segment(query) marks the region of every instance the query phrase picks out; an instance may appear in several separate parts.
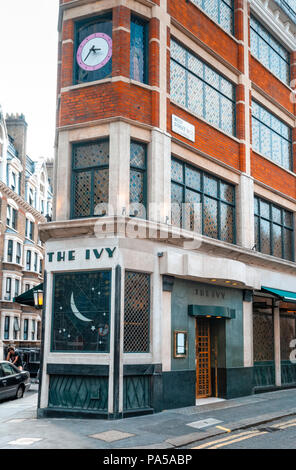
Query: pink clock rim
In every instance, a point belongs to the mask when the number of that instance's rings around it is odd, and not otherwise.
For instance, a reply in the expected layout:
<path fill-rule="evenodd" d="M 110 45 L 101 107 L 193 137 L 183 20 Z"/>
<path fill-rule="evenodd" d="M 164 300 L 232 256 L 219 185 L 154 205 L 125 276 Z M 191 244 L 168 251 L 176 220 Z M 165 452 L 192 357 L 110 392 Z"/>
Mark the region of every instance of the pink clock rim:
<path fill-rule="evenodd" d="M 77 62 L 80 67 L 81 68 L 88 71 L 93 71 L 98 70 L 108 63 L 112 55 L 112 46 L 113 48 L 112 38 L 108 35 L 104 33 L 92 33 L 92 34 L 86 37 L 80 44 L 77 51 L 76 58 Z M 107 41 L 109 45 L 109 50 L 107 55 L 105 59 L 101 63 L 96 66 L 91 66 L 93 67 L 87 66 L 85 65 L 81 57 L 81 53 L 86 43 L 90 40 L 94 38 L 98 38 L 99 37 L 104 39 Z"/>

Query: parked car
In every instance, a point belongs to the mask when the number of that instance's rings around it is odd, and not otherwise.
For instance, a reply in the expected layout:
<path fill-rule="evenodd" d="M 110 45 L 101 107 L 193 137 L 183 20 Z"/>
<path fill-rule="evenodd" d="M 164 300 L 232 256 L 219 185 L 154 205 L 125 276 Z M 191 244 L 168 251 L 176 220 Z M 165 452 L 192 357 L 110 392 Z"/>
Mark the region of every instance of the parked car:
<path fill-rule="evenodd" d="M 17 398 L 22 398 L 24 393 L 29 389 L 31 384 L 30 379 L 30 373 L 27 371 L 21 371 L 16 367 L 7 361 L 0 361 L 0 400 L 12 397 Z"/>

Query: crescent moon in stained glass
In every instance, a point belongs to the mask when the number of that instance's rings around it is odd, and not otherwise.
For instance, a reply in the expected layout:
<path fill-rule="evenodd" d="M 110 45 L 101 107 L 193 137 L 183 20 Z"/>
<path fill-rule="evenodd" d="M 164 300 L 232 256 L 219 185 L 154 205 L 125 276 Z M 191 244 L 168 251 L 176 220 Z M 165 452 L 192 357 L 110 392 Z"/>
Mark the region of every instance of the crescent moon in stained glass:
<path fill-rule="evenodd" d="M 89 322 L 93 320 L 89 319 L 81 314 L 77 308 L 74 299 L 74 295 L 72 291 L 70 303 L 73 314 L 80 320 L 85 322 Z"/>

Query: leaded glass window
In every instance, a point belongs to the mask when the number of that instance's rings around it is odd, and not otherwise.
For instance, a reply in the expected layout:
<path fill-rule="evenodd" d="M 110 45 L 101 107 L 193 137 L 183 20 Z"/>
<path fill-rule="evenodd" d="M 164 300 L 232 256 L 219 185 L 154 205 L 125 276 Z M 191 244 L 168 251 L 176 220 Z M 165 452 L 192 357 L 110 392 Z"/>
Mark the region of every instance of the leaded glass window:
<path fill-rule="evenodd" d="M 289 84 L 290 78 L 290 54 L 262 25 L 255 17 L 251 17 L 251 28 L 250 32 L 251 46 L 251 53 L 267 68 L 278 78 L 287 84 Z"/>
<path fill-rule="evenodd" d="M 191 0 L 192 2 L 203 10 L 209 15 L 211 19 L 221 26 L 224 30 L 233 35 L 234 25 L 234 13 L 233 0 Z"/>
<path fill-rule="evenodd" d="M 294 242 L 293 221 L 293 214 L 290 212 L 278 206 L 268 202 L 255 196 L 255 239 L 257 251 L 270 255 L 293 261 L 294 259 L 294 250 L 293 246 Z"/>
<path fill-rule="evenodd" d="M 131 141 L 130 153 L 130 202 L 131 206 L 130 215 L 143 218 L 146 218 L 146 204 L 147 182 L 146 166 L 147 156 L 147 146 L 144 144 L 135 141 Z"/>
<path fill-rule="evenodd" d="M 110 316 L 111 286 L 111 271 L 72 272 L 55 274 L 54 279 L 53 314 L 52 345 L 52 351 L 72 351 L 109 352 Z"/>
<path fill-rule="evenodd" d="M 132 16 L 131 21 L 130 48 L 130 77 L 135 80 L 144 83 L 148 83 L 148 23 L 136 17 Z"/>
<path fill-rule="evenodd" d="M 186 108 L 200 116 L 213 125 L 232 135 L 235 135 L 235 86 L 225 78 L 219 74 L 193 54 L 178 43 L 172 39 L 171 44 L 171 100 Z"/>
<path fill-rule="evenodd" d="M 104 203 L 108 203 L 109 183 L 109 140 L 103 140 L 101 141 L 91 142 L 73 145 L 72 182 L 72 212 L 71 217 L 76 218 L 91 217 L 96 215 L 96 205 Z"/>
<path fill-rule="evenodd" d="M 127 271 L 125 273 L 125 297 L 124 320 L 124 352 L 129 353 L 146 353 L 150 351 L 150 274 Z"/>
<path fill-rule="evenodd" d="M 172 224 L 183 228 L 201 233 L 207 236 L 225 241 L 231 243 L 235 243 L 235 193 L 234 186 L 228 183 L 185 163 L 172 158 L 171 169 L 171 192 L 172 214 Z"/>
<path fill-rule="evenodd" d="M 291 128 L 284 123 L 257 103 L 258 102 L 252 101 L 252 144 L 253 150 L 258 152 L 265 156 L 271 160 L 287 169 L 291 170 L 293 169 L 292 160 L 292 133 Z"/>
<path fill-rule="evenodd" d="M 77 54 L 79 46 L 85 39 L 94 34 L 99 33 L 109 37 L 112 42 L 112 15 L 108 14 L 97 18 L 80 22 L 76 24 L 75 45 L 75 67 L 74 74 L 75 76 L 74 83 L 78 84 L 111 77 L 112 73 L 112 56 L 106 63 L 106 60 L 102 61 L 104 65 L 96 69 L 85 69 L 79 66 L 77 59 Z M 97 45 L 90 41 L 88 45 L 83 52 L 85 56 L 80 58 L 84 61 L 87 57 L 87 51 L 88 49 L 91 55 L 103 53 L 105 56 L 107 52 L 104 49 L 103 51 L 91 50 L 91 46 L 95 47 Z"/>

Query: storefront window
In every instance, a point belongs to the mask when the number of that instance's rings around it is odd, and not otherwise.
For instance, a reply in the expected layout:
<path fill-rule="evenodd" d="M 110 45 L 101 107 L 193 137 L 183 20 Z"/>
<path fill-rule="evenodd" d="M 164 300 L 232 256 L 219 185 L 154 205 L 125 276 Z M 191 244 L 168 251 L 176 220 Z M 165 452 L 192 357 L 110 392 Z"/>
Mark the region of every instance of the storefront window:
<path fill-rule="evenodd" d="M 99 213 L 101 213 L 96 211 L 97 204 L 108 203 L 109 187 L 109 140 L 101 140 L 103 141 L 91 142 L 73 145 L 72 189 L 72 218 L 91 217 Z"/>
<path fill-rule="evenodd" d="M 291 347 L 291 342 L 296 339 L 296 312 L 286 308 L 286 311 L 280 311 L 280 336 L 281 358 L 281 377 L 282 385 L 296 382 L 296 365 L 292 363 L 290 359 L 290 355 L 294 347 Z"/>
<path fill-rule="evenodd" d="M 254 359 L 254 383 L 256 387 L 273 385 L 275 381 L 274 344 L 274 336 L 273 315 L 271 301 L 272 300 L 260 297 L 254 299 L 253 326 L 253 337 Z"/>
<path fill-rule="evenodd" d="M 125 276 L 125 298 L 124 321 L 124 352 L 129 353 L 145 353 L 150 351 L 150 274 L 126 271 Z"/>
<path fill-rule="evenodd" d="M 54 281 L 53 317 L 52 340 L 52 351 L 68 351 L 109 352 L 110 318 L 111 280 L 111 271 L 98 271 L 84 272 L 80 272 L 55 274 Z"/>

